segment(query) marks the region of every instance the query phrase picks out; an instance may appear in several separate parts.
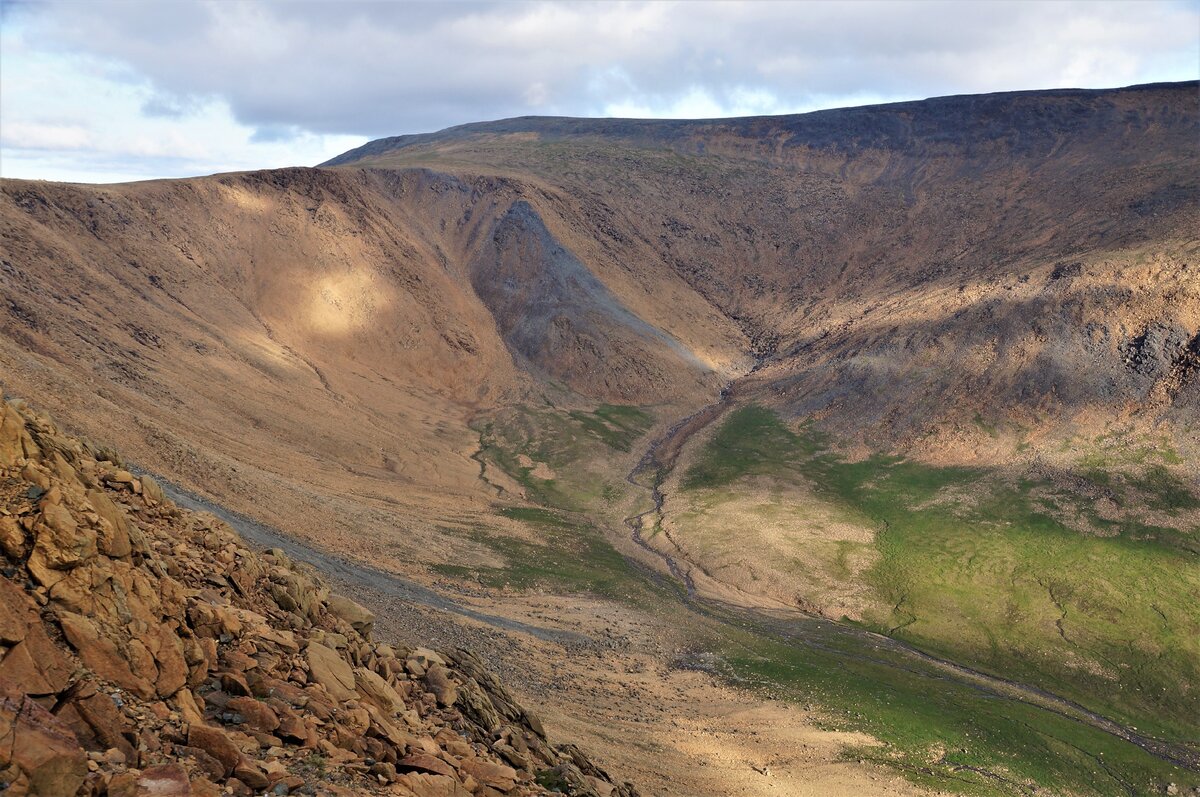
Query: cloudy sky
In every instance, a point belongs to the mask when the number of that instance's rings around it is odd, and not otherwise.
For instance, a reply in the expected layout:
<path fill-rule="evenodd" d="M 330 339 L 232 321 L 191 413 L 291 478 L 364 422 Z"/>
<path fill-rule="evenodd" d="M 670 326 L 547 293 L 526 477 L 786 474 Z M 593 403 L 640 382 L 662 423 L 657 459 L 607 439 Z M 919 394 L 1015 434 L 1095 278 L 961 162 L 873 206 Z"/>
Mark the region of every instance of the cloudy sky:
<path fill-rule="evenodd" d="M 1200 1 L 1121 2 L 577 2 L 298 2 L 294 0 L 0 0 L 0 176 L 102 182 L 290 165 L 312 165 L 374 137 L 429 131 L 460 123 L 530 114 L 595 116 L 700 117 L 783 113 L 959 93 L 1062 87 L 1108 87 L 1200 77 Z"/>

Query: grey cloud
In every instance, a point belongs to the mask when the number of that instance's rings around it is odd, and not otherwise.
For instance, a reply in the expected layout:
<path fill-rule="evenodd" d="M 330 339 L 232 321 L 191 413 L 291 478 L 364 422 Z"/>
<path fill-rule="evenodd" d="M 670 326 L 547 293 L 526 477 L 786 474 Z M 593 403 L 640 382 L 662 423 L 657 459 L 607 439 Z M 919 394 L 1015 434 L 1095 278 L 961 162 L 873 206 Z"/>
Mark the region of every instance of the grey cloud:
<path fill-rule="evenodd" d="M 865 95 L 898 98 L 1061 85 L 1104 85 L 1141 80 L 1172 57 L 1196 60 L 1196 6 L 1166 3 L 1028 2 L 690 3 L 454 3 L 170 2 L 71 3 L 50 1 L 24 9 L 47 41 L 68 50 L 120 61 L 151 81 L 159 97 L 149 105 L 150 112 L 185 106 L 190 97 L 226 99 L 238 120 L 257 128 L 257 141 L 294 130 L 376 136 L 431 130 L 463 122 L 526 114 L 596 115 L 613 103 L 663 108 L 696 88 L 707 92 L 721 107 L 732 108 L 745 91 L 769 92 L 781 109 L 801 108 L 833 98 Z"/>
<path fill-rule="evenodd" d="M 251 136 L 251 141 L 255 143 L 268 143 L 289 141 L 301 136 L 304 132 L 294 125 L 267 125 L 257 127 Z"/>

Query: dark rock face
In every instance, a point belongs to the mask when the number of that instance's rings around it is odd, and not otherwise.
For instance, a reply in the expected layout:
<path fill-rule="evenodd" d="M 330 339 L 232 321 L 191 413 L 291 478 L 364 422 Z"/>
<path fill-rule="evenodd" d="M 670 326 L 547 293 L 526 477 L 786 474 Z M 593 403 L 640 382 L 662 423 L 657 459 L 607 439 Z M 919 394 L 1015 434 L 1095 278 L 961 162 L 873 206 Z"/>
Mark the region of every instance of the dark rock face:
<path fill-rule="evenodd" d="M 587 391 L 586 385 L 600 383 L 605 391 L 632 400 L 654 390 L 666 392 L 681 373 L 704 370 L 688 350 L 672 337 L 642 320 L 625 306 L 574 254 L 553 237 L 534 208 L 525 200 L 515 202 L 494 226 L 490 240 L 482 246 L 471 267 L 472 286 L 496 319 L 500 333 L 514 355 L 528 362 L 536 371 Z M 675 354 L 679 367 L 675 373 L 656 367 L 657 351 L 665 348 Z"/>

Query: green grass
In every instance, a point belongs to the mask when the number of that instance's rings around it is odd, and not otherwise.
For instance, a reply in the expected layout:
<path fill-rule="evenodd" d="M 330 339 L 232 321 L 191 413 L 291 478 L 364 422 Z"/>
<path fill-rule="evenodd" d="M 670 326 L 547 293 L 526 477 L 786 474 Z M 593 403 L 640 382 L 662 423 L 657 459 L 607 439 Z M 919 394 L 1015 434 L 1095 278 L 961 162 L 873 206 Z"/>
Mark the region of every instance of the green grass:
<path fill-rule="evenodd" d="M 434 565 L 434 571 L 454 578 L 476 580 L 490 587 L 523 590 L 547 590 L 562 594 L 585 593 L 627 602 L 644 600 L 656 587 L 635 571 L 604 537 L 601 531 L 583 519 L 541 507 L 504 507 L 497 510 L 500 515 L 527 524 L 536 530 L 536 543 L 482 529 L 471 532 L 472 541 L 481 542 L 505 560 L 503 566 Z"/>
<path fill-rule="evenodd" d="M 1084 442 L 1084 452 L 1078 460 L 1080 466 L 1086 468 L 1107 468 L 1131 465 L 1142 465 L 1156 463 L 1171 465 L 1182 464 L 1183 460 L 1166 436 L 1154 437 L 1144 434 L 1136 435 L 1127 430 L 1118 430 L 1097 436 L 1089 442 Z M 1063 441 L 1064 452 L 1072 447 L 1072 441 Z"/>
<path fill-rule="evenodd" d="M 741 619 L 739 631 L 709 641 L 710 648 L 720 651 L 727 667 L 723 675 L 731 683 L 763 692 L 768 696 L 821 706 L 831 728 L 868 732 L 884 744 L 847 749 L 846 758 L 869 760 L 894 768 L 919 785 L 973 795 L 1030 794 L 1034 787 L 1049 793 L 1102 796 L 1118 794 L 1159 795 L 1169 781 L 1184 787 L 1200 783 L 1196 775 L 1172 766 L 1111 735 L 1039 707 L 986 693 L 869 647 L 848 636 L 812 632 L 815 644 L 800 644 Z M 810 634 L 800 629 L 801 640 Z"/>
<path fill-rule="evenodd" d="M 776 415 L 766 408 L 750 405 L 731 412 L 684 475 L 682 487 L 689 490 L 726 486 L 745 476 L 774 474 L 789 467 L 799 453 L 812 452 L 815 448 L 782 424 Z"/>
<path fill-rule="evenodd" d="M 1200 592 L 1194 534 L 1096 515 L 1089 499 L 1048 482 L 1011 483 L 984 469 L 936 468 L 883 455 L 847 463 L 812 429 L 791 430 L 767 409 L 751 406 L 732 410 L 683 476 L 685 489 L 735 497 L 742 478 L 803 479 L 850 518 L 876 528 L 880 560 L 868 576 L 883 609 L 864 623 L 934 654 L 1059 694 L 1150 735 L 1176 740 L 1197 740 L 1197 696 L 1179 685 L 1200 683 L 1200 622 L 1189 598 Z M 946 677 L 935 668 L 881 649 L 835 625 L 766 627 L 759 618 L 709 612 L 700 618 L 682 609 L 680 594 L 632 569 L 584 514 L 567 510 L 614 499 L 613 454 L 633 445 L 650 420 L 625 408 L 599 408 L 590 414 L 524 408 L 484 429 L 485 456 L 519 480 L 526 476 L 542 506 L 504 508 L 500 514 L 534 528 L 536 543 L 481 529 L 471 534 L 503 558 L 502 567 L 439 567 L 450 576 L 475 578 L 490 586 L 597 595 L 677 613 L 701 647 L 718 654 L 731 684 L 821 708 L 832 727 L 865 731 L 885 744 L 849 750 L 846 755 L 879 762 L 928 787 L 984 796 L 1028 794 L 1034 787 L 1063 795 L 1157 794 L 1170 781 L 1188 789 L 1199 780 L 1115 737 L 1042 708 L 988 693 Z M 1134 474 L 1095 467 L 1082 472 L 1090 484 L 1122 493 L 1126 505 L 1145 500 L 1175 512 L 1191 506 L 1185 484 L 1143 461 Z M 555 469 L 556 479 L 545 485 L 518 466 L 521 453 Z M 1063 525 L 1061 515 L 1075 513 L 1111 537 L 1090 536 Z"/>
<path fill-rule="evenodd" d="M 655 421 L 651 414 L 636 406 L 602 405 L 591 411 L 565 411 L 551 407 L 516 407 L 499 413 L 478 425 L 483 460 L 499 468 L 524 487 L 528 498 L 535 503 L 578 512 L 600 501 L 611 503 L 620 497 L 622 489 L 613 477 L 611 464 L 617 456 L 631 450 L 633 444 L 645 434 Z M 548 479 L 535 475 L 536 463 L 542 463 L 552 470 L 555 477 Z M 522 455 L 535 464 L 523 464 Z"/>
<path fill-rule="evenodd" d="M 1161 465 L 1148 466 L 1141 475 L 1127 476 L 1127 481 L 1136 489 L 1141 492 L 1144 500 L 1153 509 L 1173 512 L 1200 508 L 1200 498 L 1193 494 L 1184 481 Z"/>
<path fill-rule="evenodd" d="M 685 490 L 724 488 L 753 475 L 812 482 L 821 497 L 838 503 L 876 529 L 880 560 L 868 576 L 883 609 L 867 616 L 866 624 L 944 657 L 1050 690 L 1151 734 L 1183 741 L 1200 739 L 1200 690 L 1188 686 L 1200 684 L 1200 560 L 1195 553 L 1200 528 L 1190 533 L 1146 524 L 1135 519 L 1107 520 L 1098 517 L 1089 499 L 1047 482 L 1013 483 L 985 469 L 933 467 L 881 455 L 851 463 L 829 452 L 822 439 L 807 431 L 791 432 L 771 411 L 749 405 L 732 411 L 684 475 Z M 1158 464 L 1128 482 L 1136 491 L 1126 503 L 1142 500 L 1150 508 L 1175 510 L 1195 507 L 1195 498 L 1178 478 Z M 1109 536 L 1096 536 L 1065 525 L 1063 514 L 1073 514 Z M 1093 483 L 1113 482 L 1109 472 L 1092 465 Z"/>

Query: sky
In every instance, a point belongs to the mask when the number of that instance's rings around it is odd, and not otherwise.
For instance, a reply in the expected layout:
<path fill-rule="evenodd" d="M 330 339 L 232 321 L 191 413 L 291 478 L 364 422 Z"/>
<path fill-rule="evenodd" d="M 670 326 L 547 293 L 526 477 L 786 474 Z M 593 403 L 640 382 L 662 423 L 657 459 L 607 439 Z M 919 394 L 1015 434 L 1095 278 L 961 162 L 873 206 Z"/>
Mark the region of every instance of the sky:
<path fill-rule="evenodd" d="M 765 2 L 382 2 L 271 0 L 0 0 L 0 176 L 85 182 L 111 182 L 318 163 L 375 137 L 431 131 L 462 123 L 525 115 L 700 118 L 789 113 L 954 94 L 1069 87 L 1096 88 L 1200 78 L 1200 0 L 944 2 Z"/>

